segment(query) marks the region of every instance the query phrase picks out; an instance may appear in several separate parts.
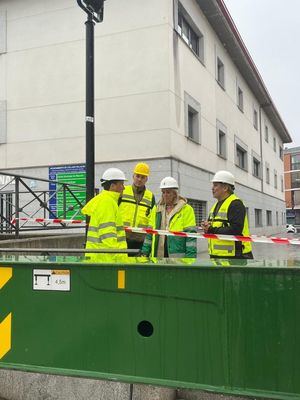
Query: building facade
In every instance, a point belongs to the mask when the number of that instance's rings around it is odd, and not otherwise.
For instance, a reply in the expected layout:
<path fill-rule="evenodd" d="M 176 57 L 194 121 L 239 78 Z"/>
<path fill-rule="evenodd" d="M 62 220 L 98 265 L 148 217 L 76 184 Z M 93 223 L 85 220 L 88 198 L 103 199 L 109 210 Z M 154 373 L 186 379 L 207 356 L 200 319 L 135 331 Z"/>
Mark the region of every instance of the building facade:
<path fill-rule="evenodd" d="M 285 221 L 283 144 L 291 142 L 291 138 L 222 0 L 110 0 L 105 2 L 104 22 L 95 26 L 95 124 L 96 187 L 104 169 L 110 166 L 119 166 L 130 176 L 135 162 L 142 160 L 149 162 L 152 171 L 148 186 L 159 196 L 159 181 L 170 174 L 179 181 L 181 193 L 189 199 L 197 212 L 198 222 L 205 217 L 213 202 L 210 179 L 218 169 L 227 169 L 236 176 L 236 193 L 246 202 L 251 232 L 269 234 L 281 231 Z M 0 0 L 0 169 L 43 178 L 49 178 L 49 166 L 79 165 L 85 163 L 85 15 L 74 0 Z"/>
<path fill-rule="evenodd" d="M 295 148 L 284 149 L 284 161 L 285 183 L 285 191 L 286 211 L 287 223 L 293 224 L 300 225 L 300 147 L 293 147 Z"/>

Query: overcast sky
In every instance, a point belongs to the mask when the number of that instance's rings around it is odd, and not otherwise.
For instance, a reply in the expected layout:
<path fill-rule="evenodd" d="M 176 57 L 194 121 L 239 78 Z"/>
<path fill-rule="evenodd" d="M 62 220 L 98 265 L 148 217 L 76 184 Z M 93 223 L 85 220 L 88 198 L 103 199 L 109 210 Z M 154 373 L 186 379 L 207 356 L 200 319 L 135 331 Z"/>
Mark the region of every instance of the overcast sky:
<path fill-rule="evenodd" d="M 299 42 L 300 36 L 300 0 L 224 0 L 227 7 L 242 37 L 244 42 L 254 61 L 277 108 L 294 142 L 285 146 L 300 146 L 300 129 L 298 117 L 300 121 L 300 104 L 298 97 L 300 90 L 300 46 Z"/>

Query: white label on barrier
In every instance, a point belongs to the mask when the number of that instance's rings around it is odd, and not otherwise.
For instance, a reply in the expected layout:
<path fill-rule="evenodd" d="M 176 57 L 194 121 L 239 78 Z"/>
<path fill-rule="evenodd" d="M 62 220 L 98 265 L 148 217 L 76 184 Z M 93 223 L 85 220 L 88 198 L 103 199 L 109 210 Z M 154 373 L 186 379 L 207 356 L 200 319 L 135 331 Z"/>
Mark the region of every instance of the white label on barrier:
<path fill-rule="evenodd" d="M 70 270 L 53 270 L 37 269 L 33 269 L 33 290 L 59 291 L 70 291 Z"/>

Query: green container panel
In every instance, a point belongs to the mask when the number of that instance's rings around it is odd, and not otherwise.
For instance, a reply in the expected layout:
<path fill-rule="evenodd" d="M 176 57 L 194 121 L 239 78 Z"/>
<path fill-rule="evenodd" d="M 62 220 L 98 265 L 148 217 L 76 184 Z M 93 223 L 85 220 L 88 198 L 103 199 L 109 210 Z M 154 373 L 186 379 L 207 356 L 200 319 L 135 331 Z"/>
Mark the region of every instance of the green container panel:
<path fill-rule="evenodd" d="M 12 267 L 12 276 L 0 291 L 0 323 L 11 311 L 12 315 L 11 338 L 11 349 L 0 359 L 0 367 L 24 370 L 146 383 L 151 384 L 209 390 L 224 393 L 283 399 L 300 399 L 300 325 L 298 317 L 300 309 L 300 268 L 297 264 L 285 263 L 250 261 L 245 265 L 227 263 L 226 267 L 209 262 L 203 263 L 197 261 L 192 265 L 179 264 L 160 259 L 156 264 L 138 262 L 128 265 L 91 264 L 73 257 L 10 257 L 0 259 L 0 267 Z M 58 270 L 70 270 L 70 291 L 34 290 L 33 275 L 35 269 Z M 118 270 L 125 270 L 125 289 L 118 288 Z"/>

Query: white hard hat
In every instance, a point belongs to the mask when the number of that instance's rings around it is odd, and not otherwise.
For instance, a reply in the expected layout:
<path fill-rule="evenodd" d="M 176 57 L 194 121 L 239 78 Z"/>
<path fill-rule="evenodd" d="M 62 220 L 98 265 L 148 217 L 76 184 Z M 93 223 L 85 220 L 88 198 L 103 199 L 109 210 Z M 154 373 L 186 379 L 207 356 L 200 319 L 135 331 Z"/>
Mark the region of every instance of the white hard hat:
<path fill-rule="evenodd" d="M 109 169 L 105 170 L 102 176 L 101 181 L 102 182 L 116 180 L 125 181 L 127 180 L 123 171 L 117 168 L 107 168 Z"/>
<path fill-rule="evenodd" d="M 217 171 L 212 180 L 212 182 L 218 182 L 225 183 L 229 184 L 233 186 L 235 185 L 235 179 L 233 174 L 228 171 L 222 170 L 218 171 L 218 173 Z"/>
<path fill-rule="evenodd" d="M 177 181 L 172 177 L 166 177 L 161 181 L 160 185 L 160 189 L 165 189 L 169 188 L 178 189 L 179 187 Z"/>

